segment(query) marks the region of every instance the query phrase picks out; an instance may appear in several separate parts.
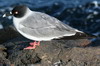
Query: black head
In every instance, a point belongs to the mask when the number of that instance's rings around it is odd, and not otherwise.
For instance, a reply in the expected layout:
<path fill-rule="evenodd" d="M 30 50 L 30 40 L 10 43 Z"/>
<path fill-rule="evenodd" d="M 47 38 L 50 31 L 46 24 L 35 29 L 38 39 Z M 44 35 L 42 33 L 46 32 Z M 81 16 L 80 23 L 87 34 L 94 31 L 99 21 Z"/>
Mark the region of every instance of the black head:
<path fill-rule="evenodd" d="M 23 5 L 19 5 L 21 6 L 17 6 L 13 8 L 12 13 L 13 16 L 19 18 L 23 17 L 26 13 L 27 9 L 27 6 Z"/>

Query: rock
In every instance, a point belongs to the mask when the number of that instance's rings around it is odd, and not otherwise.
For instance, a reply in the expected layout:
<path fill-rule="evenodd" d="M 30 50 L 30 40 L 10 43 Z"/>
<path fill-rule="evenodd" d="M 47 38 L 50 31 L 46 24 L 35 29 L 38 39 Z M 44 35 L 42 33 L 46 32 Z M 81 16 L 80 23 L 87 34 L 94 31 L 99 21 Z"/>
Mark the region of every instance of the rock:
<path fill-rule="evenodd" d="M 2 45 L 0 45 L 0 66 L 9 66 L 10 65 L 10 61 L 5 57 L 7 57 L 7 53 L 4 51 L 3 50 L 7 49 Z"/>
<path fill-rule="evenodd" d="M 0 50 L 5 50 L 8 49 L 4 47 L 6 46 L 0 45 Z"/>
<path fill-rule="evenodd" d="M 99 54 L 100 50 L 99 48 L 92 47 L 88 47 L 84 48 L 75 47 L 73 48 L 70 49 L 72 50 L 65 52 L 67 50 L 63 49 L 63 50 L 60 54 L 60 56 L 59 56 L 62 61 L 62 62 L 66 63 L 66 66 L 74 66 L 72 65 L 79 66 L 99 66 L 100 64 L 100 52 Z M 62 56 L 62 54 L 63 54 L 63 55 Z"/>
<path fill-rule="evenodd" d="M 12 61 L 10 62 L 16 66 L 21 65 L 27 65 L 28 66 L 28 65 L 37 63 L 41 60 L 40 59 L 36 54 L 33 49 L 32 51 L 29 50 L 22 50 L 24 51 L 20 51 L 16 53 L 13 53 L 10 57 L 9 55 L 9 59 Z"/>
<path fill-rule="evenodd" d="M 47 44 L 46 47 L 43 47 L 42 45 L 41 49 L 39 48 L 37 48 L 35 52 L 39 54 L 37 55 L 41 58 L 42 66 L 48 66 L 55 65 L 56 66 L 55 63 L 57 64 L 58 62 L 58 66 L 60 65 L 61 66 L 74 66 L 72 65 L 79 66 L 77 65 L 82 66 L 82 65 L 85 66 L 83 65 L 90 66 L 99 66 L 100 64 L 100 52 L 99 54 L 100 50 L 99 48 L 88 47 L 84 48 L 75 47 L 71 48 L 63 48 L 60 44 L 60 46 L 56 44 L 54 46 L 53 44 L 51 45 Z"/>
<path fill-rule="evenodd" d="M 18 49 L 20 50 L 16 49 L 19 47 L 13 48 L 11 49 L 15 52 L 12 52 L 9 56 L 8 54 L 8 59 L 12 62 L 10 63 L 16 66 L 20 65 L 23 66 L 27 65 L 28 66 L 33 66 L 31 65 L 36 66 L 75 66 L 73 65 L 78 66 L 99 66 L 100 64 L 100 50 L 98 46 L 98 48 L 96 47 L 67 47 L 67 48 L 63 46 L 67 46 L 63 44 L 55 41 L 52 41 L 48 42 L 41 42 L 41 45 L 39 46 L 37 46 L 37 48 L 33 50 L 26 50 Z"/>
<path fill-rule="evenodd" d="M 0 29 L 0 43 L 3 43 L 9 40 L 19 36 L 20 34 L 17 32 L 13 26 L 10 26 L 3 29 Z"/>
<path fill-rule="evenodd" d="M 98 58 L 100 57 L 99 54 L 100 51 L 99 48 L 88 47 L 84 47 L 84 48 L 81 46 L 85 46 L 89 44 L 90 42 L 89 40 L 85 39 L 70 40 L 62 41 L 56 41 L 58 40 L 52 41 L 47 41 L 41 42 L 41 45 L 39 46 L 37 46 L 37 48 L 33 50 L 24 50 L 22 49 L 29 45 L 29 41 L 30 43 L 31 41 L 26 39 L 23 37 L 19 37 L 17 38 L 16 38 L 12 40 L 9 41 L 9 42 L 2 44 L 5 45 L 7 47 L 8 57 L 8 58 L 10 61 L 12 65 L 16 66 L 20 65 L 23 66 L 27 65 L 28 66 L 33 66 L 31 65 L 36 66 L 65 66 L 80 65 L 78 66 L 84 65 L 88 65 L 86 66 L 92 65 L 91 61 L 92 63 L 93 61 L 94 65 L 99 65 L 96 63 L 98 63 L 100 59 Z M 79 47 L 80 46 L 82 47 Z"/>
<path fill-rule="evenodd" d="M 7 55 L 7 53 L 3 51 L 3 50 L 7 49 L 2 45 L 0 45 L 0 56 L 1 58 L 5 58 Z"/>

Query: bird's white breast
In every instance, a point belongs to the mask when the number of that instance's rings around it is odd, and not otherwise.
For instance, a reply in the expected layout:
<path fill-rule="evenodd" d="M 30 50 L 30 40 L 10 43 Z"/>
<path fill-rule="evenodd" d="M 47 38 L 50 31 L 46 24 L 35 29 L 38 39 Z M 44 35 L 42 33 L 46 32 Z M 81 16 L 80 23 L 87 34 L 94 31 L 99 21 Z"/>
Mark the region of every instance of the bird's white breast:
<path fill-rule="evenodd" d="M 33 40 L 32 36 L 30 36 L 26 34 L 19 30 L 20 27 L 20 29 L 24 27 L 24 26 L 19 23 L 21 22 L 26 19 L 27 19 L 28 16 L 34 12 L 28 11 L 30 12 L 27 12 L 25 16 L 21 18 L 19 18 L 13 17 L 13 23 L 18 32 L 24 36 L 25 37 L 29 39 Z"/>

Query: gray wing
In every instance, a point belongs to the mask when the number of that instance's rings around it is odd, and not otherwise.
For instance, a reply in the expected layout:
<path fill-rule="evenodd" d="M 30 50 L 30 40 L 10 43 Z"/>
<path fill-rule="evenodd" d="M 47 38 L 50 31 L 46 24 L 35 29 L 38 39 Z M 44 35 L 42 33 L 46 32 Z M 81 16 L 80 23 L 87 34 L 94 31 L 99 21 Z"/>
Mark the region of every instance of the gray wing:
<path fill-rule="evenodd" d="M 62 37 L 65 36 L 71 36 L 76 34 L 76 30 L 75 32 L 76 29 L 72 28 L 71 27 L 67 25 L 62 23 L 62 22 L 55 18 L 43 13 L 38 12 L 34 12 L 31 16 L 27 17 L 27 19 L 21 22 L 21 25 L 25 26 L 23 28 L 19 28 L 21 31 L 29 35 L 40 38 L 44 38 L 48 37 L 46 38 L 50 37 L 51 39 L 56 38 Z"/>

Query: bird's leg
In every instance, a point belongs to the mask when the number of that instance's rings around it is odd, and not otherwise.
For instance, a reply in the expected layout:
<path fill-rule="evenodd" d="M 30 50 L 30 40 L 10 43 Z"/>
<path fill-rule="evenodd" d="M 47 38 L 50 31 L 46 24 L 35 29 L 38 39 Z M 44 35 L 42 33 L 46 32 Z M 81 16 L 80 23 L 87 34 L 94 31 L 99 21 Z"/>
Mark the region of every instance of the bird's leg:
<path fill-rule="evenodd" d="M 23 49 L 35 49 L 37 44 L 38 47 L 40 45 L 40 41 L 36 42 L 35 40 L 35 42 L 31 42 L 30 44 L 31 45 Z"/>
<path fill-rule="evenodd" d="M 40 45 L 40 41 L 36 42 L 35 40 L 35 42 L 31 42 L 30 45 L 33 46 L 34 45 L 38 45 L 39 46 Z"/>
<path fill-rule="evenodd" d="M 33 42 L 31 42 L 30 45 L 32 46 L 38 42 L 35 41 Z"/>

